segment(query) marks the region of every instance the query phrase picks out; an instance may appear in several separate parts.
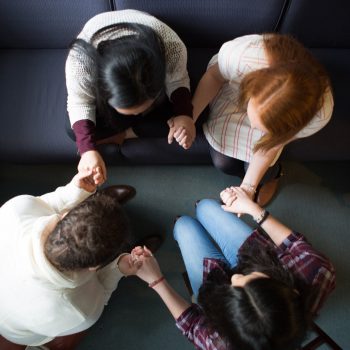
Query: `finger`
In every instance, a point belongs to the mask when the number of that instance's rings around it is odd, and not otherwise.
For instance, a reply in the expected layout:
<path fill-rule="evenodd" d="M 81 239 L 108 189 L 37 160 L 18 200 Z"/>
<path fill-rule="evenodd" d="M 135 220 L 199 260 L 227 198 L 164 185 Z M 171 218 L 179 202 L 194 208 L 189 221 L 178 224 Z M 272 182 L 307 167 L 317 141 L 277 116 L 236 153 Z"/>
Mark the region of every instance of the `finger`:
<path fill-rule="evenodd" d="M 225 205 L 221 205 L 221 208 L 225 211 L 230 212 L 231 210 L 229 209 L 231 208 Z"/>
<path fill-rule="evenodd" d="M 177 139 L 184 130 L 185 130 L 184 127 L 180 126 L 182 127 L 180 127 L 177 129 L 176 130 L 174 134 L 174 137 Z"/>
<path fill-rule="evenodd" d="M 143 263 L 142 261 L 138 261 L 135 265 L 137 271 L 138 270 L 142 267 Z"/>
<path fill-rule="evenodd" d="M 183 130 L 179 133 L 178 134 L 177 138 L 174 133 L 174 135 L 177 142 L 179 143 L 187 134 L 185 129 L 181 129 Z"/>
<path fill-rule="evenodd" d="M 230 193 L 226 191 L 225 190 L 222 194 L 221 198 L 224 202 L 229 198 L 230 194 Z"/>
<path fill-rule="evenodd" d="M 101 173 L 103 177 L 103 182 L 107 180 L 107 171 L 104 161 L 103 163 L 103 159 L 101 162 L 101 166 L 99 167 L 97 168 L 99 168 Z"/>
<path fill-rule="evenodd" d="M 153 257 L 153 255 L 151 251 L 145 246 L 143 247 L 146 254 L 143 255 L 147 256 Z"/>
<path fill-rule="evenodd" d="M 93 176 L 93 180 L 94 184 L 98 184 L 102 182 L 103 181 L 103 177 L 102 174 L 98 173 L 100 174 L 96 174 Z"/>
<path fill-rule="evenodd" d="M 83 168 L 79 171 L 77 175 L 80 180 L 89 176 L 92 174 L 92 168 L 89 167 L 85 167 Z"/>
<path fill-rule="evenodd" d="M 225 202 L 226 206 L 230 207 L 231 206 L 233 201 L 232 198 L 233 197 L 228 197 Z"/>
<path fill-rule="evenodd" d="M 183 147 L 188 144 L 190 139 L 189 139 L 188 135 L 186 135 L 178 141 L 179 145 Z"/>
<path fill-rule="evenodd" d="M 240 187 L 232 187 L 232 191 L 238 194 L 238 193 L 243 194 L 245 193 L 244 189 Z"/>
<path fill-rule="evenodd" d="M 237 199 L 236 198 L 235 196 L 231 196 L 231 198 L 230 196 L 226 202 L 227 207 L 228 206 L 232 206 L 233 202 Z"/>
<path fill-rule="evenodd" d="M 226 192 L 225 191 L 227 190 L 224 190 L 220 192 L 220 197 L 223 197 L 224 196 Z"/>
<path fill-rule="evenodd" d="M 133 253 L 129 255 L 131 255 L 131 260 L 134 265 L 137 261 L 140 261 L 141 256 L 139 254 Z"/>
<path fill-rule="evenodd" d="M 180 146 L 181 146 L 186 150 L 190 148 L 191 144 L 185 143 L 181 143 Z"/>
<path fill-rule="evenodd" d="M 131 252 L 131 254 L 136 255 L 142 255 L 143 253 L 144 252 L 142 247 L 135 247 Z"/>

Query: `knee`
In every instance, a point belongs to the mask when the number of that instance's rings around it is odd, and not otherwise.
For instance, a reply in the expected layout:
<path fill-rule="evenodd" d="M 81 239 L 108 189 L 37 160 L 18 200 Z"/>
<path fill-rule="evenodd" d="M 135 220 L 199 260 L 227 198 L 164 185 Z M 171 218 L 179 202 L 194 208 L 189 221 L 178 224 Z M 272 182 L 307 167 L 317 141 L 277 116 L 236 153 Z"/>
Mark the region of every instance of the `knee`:
<path fill-rule="evenodd" d="M 173 234 L 176 241 L 179 242 L 179 240 L 185 240 L 187 236 L 192 235 L 190 234 L 191 228 L 192 225 L 193 227 L 193 222 L 196 220 L 189 216 L 182 216 L 177 219 L 177 220 L 174 226 Z"/>
<path fill-rule="evenodd" d="M 196 214 L 197 218 L 202 217 L 208 215 L 219 208 L 221 209 L 221 205 L 220 204 L 217 200 L 211 199 L 203 199 L 196 203 Z"/>
<path fill-rule="evenodd" d="M 234 176 L 243 177 L 244 175 L 244 163 L 241 161 L 234 158 L 229 157 L 219 153 L 220 152 L 211 152 L 212 161 L 214 166 L 221 171 L 226 174 Z"/>

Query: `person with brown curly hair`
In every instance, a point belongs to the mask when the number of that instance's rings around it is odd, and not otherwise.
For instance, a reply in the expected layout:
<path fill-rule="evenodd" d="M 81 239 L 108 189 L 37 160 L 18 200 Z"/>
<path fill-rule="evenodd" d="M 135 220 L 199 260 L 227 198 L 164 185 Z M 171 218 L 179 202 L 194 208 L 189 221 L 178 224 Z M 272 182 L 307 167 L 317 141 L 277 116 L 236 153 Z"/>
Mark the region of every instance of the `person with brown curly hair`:
<path fill-rule="evenodd" d="M 130 186 L 112 186 L 103 190 L 96 191 L 96 180 L 101 174 L 97 168 L 97 172 L 89 171 L 77 173 L 68 185 L 58 188 L 53 192 L 39 196 L 23 195 L 15 197 L 5 203 L 0 209 L 0 222 L 2 228 L 0 238 L 0 277 L 2 285 L 0 289 L 0 349 L 73 349 L 86 330 L 99 319 L 106 304 L 123 276 L 135 274 L 138 266 L 132 263 L 129 252 L 131 236 L 128 219 L 119 202 L 123 203 L 135 195 L 135 190 Z"/>

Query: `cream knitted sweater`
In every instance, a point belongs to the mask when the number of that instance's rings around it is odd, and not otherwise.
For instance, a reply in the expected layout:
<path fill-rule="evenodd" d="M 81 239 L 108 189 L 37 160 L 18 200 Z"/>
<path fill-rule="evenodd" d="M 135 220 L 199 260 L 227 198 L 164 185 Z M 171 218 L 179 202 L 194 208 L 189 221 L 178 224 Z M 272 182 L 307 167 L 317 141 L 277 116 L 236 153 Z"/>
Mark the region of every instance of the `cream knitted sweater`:
<path fill-rule="evenodd" d="M 108 28 L 96 37 L 93 36 L 98 31 L 113 24 L 130 23 L 142 24 L 151 28 L 162 38 L 165 47 L 166 69 L 166 78 L 165 82 L 166 92 L 169 98 L 174 91 L 181 87 L 190 88 L 187 67 L 187 53 L 185 45 L 174 31 L 165 24 L 156 18 L 146 13 L 135 10 L 124 10 L 101 13 L 94 17 L 87 22 L 78 37 L 90 43 L 96 47 L 102 41 L 110 39 L 115 39 L 130 34 L 127 30 L 116 27 Z M 66 61 L 66 81 L 68 93 L 67 108 L 71 124 L 72 125 L 79 120 L 90 120 L 96 124 L 96 115 L 95 96 L 91 86 L 94 86 L 97 75 L 96 67 L 88 57 L 75 51 L 71 50 Z"/>

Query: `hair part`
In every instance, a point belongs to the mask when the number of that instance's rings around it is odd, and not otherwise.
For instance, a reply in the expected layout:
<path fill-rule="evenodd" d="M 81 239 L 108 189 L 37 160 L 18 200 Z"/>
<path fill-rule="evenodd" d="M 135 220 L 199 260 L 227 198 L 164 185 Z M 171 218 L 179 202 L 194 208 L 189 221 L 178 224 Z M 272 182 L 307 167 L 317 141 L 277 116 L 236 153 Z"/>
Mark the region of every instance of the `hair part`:
<path fill-rule="evenodd" d="M 303 282 L 295 279 L 292 274 L 280 264 L 274 252 L 270 249 L 262 251 L 257 245 L 249 246 L 245 245 L 239 257 L 238 265 L 232 270 L 228 269 L 224 270 L 214 269 L 209 275 L 207 280 L 199 289 L 198 301 L 203 309 L 208 321 L 208 326 L 219 333 L 222 338 L 234 349 L 251 350 L 275 350 L 279 349 L 294 350 L 300 345 L 306 334 L 311 319 L 310 304 L 310 294 Z M 251 281 L 243 287 L 232 287 L 230 277 L 234 273 L 240 273 L 247 274 L 257 270 L 266 274 L 271 278 L 258 278 Z"/>
<path fill-rule="evenodd" d="M 47 238 L 44 244 L 44 254 L 51 264 L 61 271 L 72 271 L 92 267 L 101 267 L 106 265 L 112 261 L 129 247 L 130 235 L 130 231 L 129 222 L 123 210 L 115 198 L 100 192 L 98 192 L 89 198 L 76 206 L 61 220 Z"/>
<path fill-rule="evenodd" d="M 128 23 L 121 23 L 121 24 L 110 26 L 102 29 L 93 35 L 92 42 L 105 32 L 111 32 L 112 29 L 128 31 L 126 35 L 119 38 L 100 41 L 96 48 L 92 44 L 80 39 L 75 40 L 71 46 L 72 50 L 84 55 L 90 59 L 97 70 L 97 80 L 91 82 L 93 90 L 95 89 L 97 109 L 104 113 L 108 110 L 109 105 L 115 108 L 129 108 L 140 105 L 148 100 L 156 98 L 164 88 L 166 69 L 164 44 L 161 39 L 155 31 L 145 25 Z"/>
<path fill-rule="evenodd" d="M 264 36 L 265 50 L 269 60 L 269 67 L 254 71 L 246 75 L 241 83 L 239 101 L 240 107 L 246 106 L 249 100 L 253 98 L 262 121 L 268 131 L 257 143 L 254 148 L 254 152 L 260 150 L 265 152 L 272 148 L 289 142 L 301 130 L 308 124 L 323 105 L 323 96 L 330 83 L 327 73 L 319 62 L 313 57 L 309 51 L 293 38 L 285 35 L 275 34 L 268 34 Z"/>

